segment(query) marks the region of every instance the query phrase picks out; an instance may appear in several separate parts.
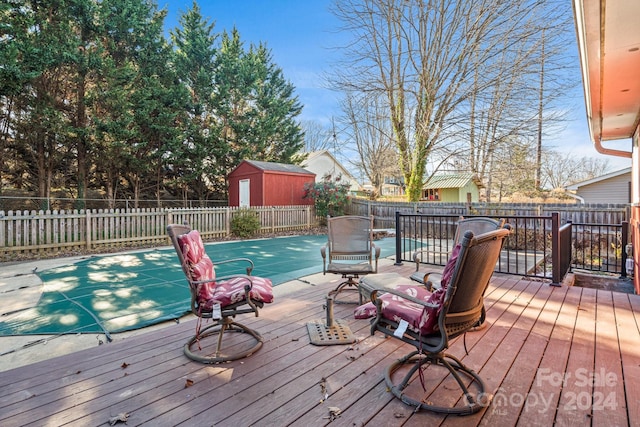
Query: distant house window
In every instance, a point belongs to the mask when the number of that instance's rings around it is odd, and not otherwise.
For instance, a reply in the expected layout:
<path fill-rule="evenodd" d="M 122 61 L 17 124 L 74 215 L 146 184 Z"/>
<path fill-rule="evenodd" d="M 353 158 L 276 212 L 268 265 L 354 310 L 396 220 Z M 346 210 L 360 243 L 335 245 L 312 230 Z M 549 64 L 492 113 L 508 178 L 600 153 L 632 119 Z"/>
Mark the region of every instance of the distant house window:
<path fill-rule="evenodd" d="M 424 191 L 423 198 L 427 200 L 436 201 L 440 200 L 439 191 L 439 189 L 429 189 Z"/>

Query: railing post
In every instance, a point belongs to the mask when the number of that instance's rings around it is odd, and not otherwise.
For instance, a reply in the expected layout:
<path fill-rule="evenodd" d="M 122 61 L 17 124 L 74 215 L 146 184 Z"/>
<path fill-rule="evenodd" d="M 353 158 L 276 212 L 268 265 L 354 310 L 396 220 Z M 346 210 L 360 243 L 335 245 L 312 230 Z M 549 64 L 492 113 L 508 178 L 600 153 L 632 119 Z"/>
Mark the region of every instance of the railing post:
<path fill-rule="evenodd" d="M 629 241 L 629 222 L 624 220 L 621 224 L 621 244 L 622 248 L 621 259 L 621 278 L 627 278 L 626 263 L 628 256 L 626 249 L 626 247 Z"/>
<path fill-rule="evenodd" d="M 560 223 L 559 225 L 559 212 L 553 212 L 552 216 L 552 281 L 551 286 L 561 286 L 560 282 L 561 278 L 561 253 L 559 237 L 560 233 L 559 232 Z"/>
<path fill-rule="evenodd" d="M 397 261 L 393 264 L 397 266 L 403 265 L 401 257 L 401 247 L 402 239 L 400 223 L 400 212 L 396 210 L 395 215 L 395 228 L 396 228 L 395 232 L 396 260 Z"/>

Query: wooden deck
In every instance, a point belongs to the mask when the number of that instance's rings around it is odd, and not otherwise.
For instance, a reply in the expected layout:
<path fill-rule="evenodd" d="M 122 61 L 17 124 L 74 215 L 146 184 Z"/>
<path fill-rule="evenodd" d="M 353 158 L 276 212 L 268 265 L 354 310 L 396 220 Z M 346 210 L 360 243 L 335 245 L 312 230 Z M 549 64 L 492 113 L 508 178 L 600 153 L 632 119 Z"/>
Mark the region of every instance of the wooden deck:
<path fill-rule="evenodd" d="M 278 297 L 277 301 L 262 310 L 260 317 L 242 319 L 261 332 L 266 342 L 261 350 L 248 358 L 220 365 L 204 365 L 188 360 L 182 353 L 182 345 L 194 331 L 195 321 L 188 321 L 131 338 L 4 372 L 0 376 L 0 425 L 87 426 L 109 425 L 109 419 L 121 413 L 129 414 L 127 425 L 306 426 L 332 425 L 341 426 L 420 426 L 427 425 L 554 426 L 640 426 L 640 334 L 639 330 L 640 296 L 574 287 L 553 287 L 546 283 L 508 275 L 494 275 L 486 300 L 489 327 L 466 335 L 466 344 L 469 354 L 465 355 L 462 336 L 453 342 L 449 351 L 479 372 L 495 395 L 492 404 L 479 414 L 461 417 L 414 411 L 387 392 L 383 377 L 386 366 L 412 349 L 396 340 L 369 335 L 369 321 L 352 319 L 353 305 L 335 305 L 335 317 L 347 320 L 359 341 L 352 345 L 313 346 L 309 343 L 306 322 L 324 318 L 324 296 L 335 284 L 335 276 L 316 276 L 325 282 L 312 286 L 301 283 L 301 291 Z M 439 398 L 452 399 L 450 386 L 427 374 L 427 384 Z M 398 267 L 388 266 L 382 270 L 410 274 L 411 266 Z M 341 409 L 341 415 L 332 421 L 329 416 L 329 406 Z"/>

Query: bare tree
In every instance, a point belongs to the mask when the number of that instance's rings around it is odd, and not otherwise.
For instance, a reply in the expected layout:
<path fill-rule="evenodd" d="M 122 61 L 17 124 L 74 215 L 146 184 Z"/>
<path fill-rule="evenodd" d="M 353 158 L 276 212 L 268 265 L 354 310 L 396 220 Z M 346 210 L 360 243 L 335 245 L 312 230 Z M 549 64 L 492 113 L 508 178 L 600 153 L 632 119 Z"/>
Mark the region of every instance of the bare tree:
<path fill-rule="evenodd" d="M 531 79 L 538 82 L 536 121 L 536 164 L 535 187 L 541 191 L 543 187 L 543 140 L 546 135 L 561 131 L 568 119 L 569 109 L 558 104 L 566 104 L 567 92 L 580 85 L 578 66 L 579 62 L 573 50 L 566 48 L 575 42 L 574 27 L 572 21 L 571 3 L 560 0 L 545 0 L 544 7 L 536 8 L 533 23 L 538 30 L 533 38 L 535 43 L 534 58 L 538 67 L 534 67 Z M 572 73 L 572 66 L 576 68 Z"/>
<path fill-rule="evenodd" d="M 565 53 L 572 26 L 567 24 L 571 14 L 566 3 L 555 0 L 341 0 L 334 3 L 333 11 L 343 24 L 342 30 L 351 34 L 350 44 L 344 48 L 345 59 L 329 82 L 342 92 L 384 95 L 401 171 L 405 181 L 409 200 L 418 200 L 429 162 L 433 167 L 432 172 L 442 165 L 455 164 L 475 173 L 486 181 L 491 172 L 492 154 L 502 144 L 518 139 L 520 145 L 537 135 L 538 152 L 542 149 L 542 135 L 566 120 L 566 110 L 558 109 L 557 102 L 578 80 L 562 78 L 566 73 Z M 534 151 L 537 166 L 542 162 Z"/>
<path fill-rule="evenodd" d="M 468 108 L 464 105 L 474 93 L 483 92 L 503 76 L 495 73 L 493 69 L 494 58 L 502 51 L 512 47 L 507 41 L 526 37 L 532 29 L 522 25 L 535 3 L 524 0 L 461 0 L 453 2 L 448 0 L 340 0 L 335 3 L 334 11 L 344 24 L 344 29 L 352 34 L 352 42 L 345 50 L 346 63 L 337 72 L 331 83 L 338 89 L 385 95 L 395 143 L 398 151 L 400 167 L 405 180 L 409 200 L 416 200 L 420 197 L 427 159 L 439 145 L 452 141 L 460 130 L 457 124 L 468 119 Z M 481 76 L 482 80 L 474 80 L 474 76 Z"/>
<path fill-rule="evenodd" d="M 492 85 L 484 90 L 480 90 L 487 76 L 480 75 L 482 68 L 479 63 L 473 77 L 474 85 L 479 89 L 473 91 L 467 101 L 468 109 L 468 121 L 461 121 L 458 126 L 467 130 L 461 132 L 464 140 L 468 140 L 468 148 L 466 152 L 467 170 L 476 174 L 481 181 L 485 182 L 485 196 L 487 201 L 491 201 L 492 183 L 491 176 L 494 154 L 498 150 L 508 150 L 508 146 L 514 142 L 527 140 L 526 135 L 530 130 L 533 112 L 527 105 L 527 90 L 528 84 L 525 78 L 527 68 L 530 64 L 529 55 L 531 49 L 526 43 L 526 37 L 514 42 L 506 39 L 504 43 L 511 42 L 511 48 L 502 50 L 492 60 L 494 77 Z"/>
<path fill-rule="evenodd" d="M 588 157 L 577 157 L 571 153 L 561 153 L 551 150 L 547 150 L 543 152 L 541 174 L 541 184 L 544 188 L 551 189 L 559 189 L 575 183 L 591 179 L 606 173 L 609 168 L 609 162 L 606 158 L 605 160 Z"/>
<path fill-rule="evenodd" d="M 357 153 L 357 160 L 353 162 L 366 176 L 374 187 L 377 195 L 381 195 L 385 177 L 399 178 L 399 171 L 396 151 L 395 151 L 386 103 L 374 94 L 347 93 L 341 105 L 344 116 L 341 120 L 345 133 L 355 146 Z"/>
<path fill-rule="evenodd" d="M 492 172 L 489 177 L 490 186 L 493 196 L 497 196 L 497 201 L 501 202 L 505 197 L 509 197 L 515 193 L 529 193 L 534 191 L 534 180 L 535 168 L 534 155 L 535 151 L 533 144 L 525 142 L 517 138 L 512 138 L 508 144 L 501 145 L 492 155 L 491 164 L 491 168 Z"/>
<path fill-rule="evenodd" d="M 319 121 L 313 120 L 305 120 L 300 123 L 304 133 L 305 150 L 307 153 L 316 151 L 333 149 L 334 139 L 334 133 L 333 129 L 325 127 Z"/>

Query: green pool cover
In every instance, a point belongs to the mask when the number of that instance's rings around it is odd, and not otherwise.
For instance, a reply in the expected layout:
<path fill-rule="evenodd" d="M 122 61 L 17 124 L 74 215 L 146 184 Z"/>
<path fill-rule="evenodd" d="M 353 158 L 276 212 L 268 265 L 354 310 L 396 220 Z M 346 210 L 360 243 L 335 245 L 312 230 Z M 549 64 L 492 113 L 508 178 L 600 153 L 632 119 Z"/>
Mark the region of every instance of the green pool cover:
<path fill-rule="evenodd" d="M 179 318 L 191 310 L 188 286 L 172 247 L 147 251 L 92 257 L 74 264 L 43 271 L 39 275 L 44 284 L 43 294 L 36 306 L 11 315 L 0 323 L 0 335 L 99 333 L 113 333 L 136 329 L 164 321 Z M 322 271 L 322 261 L 319 249 L 326 241 L 326 236 L 296 236 L 280 238 L 212 243 L 206 245 L 207 253 L 214 261 L 240 257 L 250 257 L 255 263 L 254 275 L 270 278 L 275 285 Z M 393 256 L 395 249 L 395 238 L 386 238 L 375 242 L 381 249 L 381 257 Z M 218 276 L 240 272 L 231 265 L 223 265 L 215 270 Z"/>

